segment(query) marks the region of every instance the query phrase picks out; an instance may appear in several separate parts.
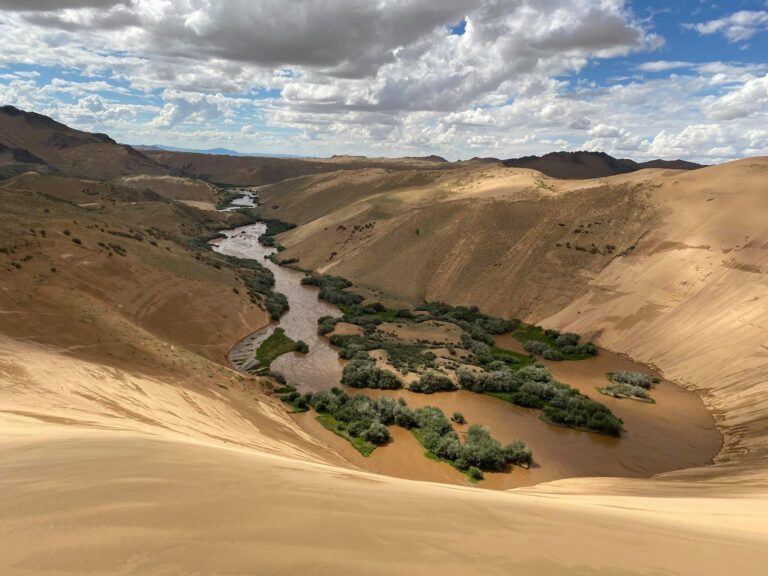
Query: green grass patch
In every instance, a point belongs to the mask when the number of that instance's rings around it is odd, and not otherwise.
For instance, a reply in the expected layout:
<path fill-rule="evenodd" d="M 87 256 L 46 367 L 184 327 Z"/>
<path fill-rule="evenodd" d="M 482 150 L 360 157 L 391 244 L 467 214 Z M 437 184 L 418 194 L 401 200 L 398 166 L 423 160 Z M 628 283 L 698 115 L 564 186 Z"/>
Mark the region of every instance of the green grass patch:
<path fill-rule="evenodd" d="M 496 347 L 492 347 L 492 354 L 495 359 L 499 359 L 503 361 L 507 359 L 512 359 L 509 363 L 519 368 L 530 365 L 534 362 L 529 355 Z"/>
<path fill-rule="evenodd" d="M 362 438 L 351 436 L 346 430 L 346 425 L 329 414 L 319 414 L 316 419 L 324 428 L 349 441 L 353 447 L 365 457 L 368 457 L 378 446 Z"/>
<path fill-rule="evenodd" d="M 295 342 L 285 334 L 284 329 L 277 327 L 273 332 L 258 348 L 256 352 L 256 357 L 262 367 L 269 368 L 272 362 L 279 356 L 286 353 L 294 351 L 295 347 Z"/>

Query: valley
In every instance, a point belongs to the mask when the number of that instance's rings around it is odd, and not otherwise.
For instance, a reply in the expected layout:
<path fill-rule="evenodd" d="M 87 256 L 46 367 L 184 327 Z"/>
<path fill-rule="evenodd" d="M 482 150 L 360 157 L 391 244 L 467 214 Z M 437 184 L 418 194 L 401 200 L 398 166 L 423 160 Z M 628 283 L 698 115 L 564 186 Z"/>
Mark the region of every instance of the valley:
<path fill-rule="evenodd" d="M 256 564 L 278 572 L 304 567 L 331 573 L 389 573 L 392 545 L 403 556 L 395 571 L 502 573 L 519 568 L 533 574 L 622 573 L 630 556 L 636 573 L 702 574 L 738 568 L 740 574 L 758 574 L 764 564 L 766 453 L 764 353 L 766 245 L 764 187 L 768 159 L 756 158 L 688 171 L 663 167 L 592 179 L 564 180 L 488 161 L 446 162 L 435 159 L 268 159 L 280 171 L 246 179 L 268 160 L 239 158 L 228 182 L 228 159 L 213 180 L 199 177 L 217 158 L 150 153 L 143 160 L 108 140 L 73 134 L 84 142 L 63 154 L 58 144 L 68 128 L 10 112 L 12 130 L 29 134 L 12 142 L 35 152 L 36 168 L 9 158 L 0 185 L 0 473 L 1 561 L 21 574 L 153 572 L 161 564 L 180 570 L 247 572 Z M 298 397 L 335 388 L 387 407 L 404 406 L 421 417 L 431 405 L 449 418 L 446 445 L 467 445 L 472 425 L 484 425 L 501 450 L 520 440 L 532 453 L 532 460 L 506 461 L 503 470 L 483 469 L 481 479 L 424 453 L 430 423 L 384 425 L 390 438 L 365 456 L 347 439 L 328 429 L 328 412 L 294 411 Z M 601 394 L 621 372 L 642 385 L 653 402 Z M 278 327 L 284 331 L 271 359 L 268 371 L 258 364 L 257 351 Z M 300 538 L 318 543 L 311 555 L 288 559 L 288 543 Z M 81 156 L 97 144 L 110 161 L 92 172 Z M 613 435 L 593 429 L 613 420 L 622 421 Z M 336 430 L 355 439 L 350 422 Z M 568 559 L 551 554 L 552 546 L 568 551 Z M 615 538 L 632 526 L 632 538 Z"/>

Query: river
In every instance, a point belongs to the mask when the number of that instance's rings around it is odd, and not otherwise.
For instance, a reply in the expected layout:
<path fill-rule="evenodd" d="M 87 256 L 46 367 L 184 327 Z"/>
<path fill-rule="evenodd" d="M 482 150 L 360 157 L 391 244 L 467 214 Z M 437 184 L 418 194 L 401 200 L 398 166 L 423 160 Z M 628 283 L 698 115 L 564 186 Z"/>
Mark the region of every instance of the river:
<path fill-rule="evenodd" d="M 266 257 L 276 252 L 274 248 L 263 246 L 257 239 L 267 229 L 265 224 L 259 223 L 223 232 L 225 237 L 212 242 L 215 251 L 225 255 L 257 260 L 272 272 L 275 278 L 275 290 L 284 294 L 288 298 L 290 309 L 279 321 L 260 331 L 243 339 L 235 345 L 230 353 L 230 362 L 239 369 L 246 370 L 255 366 L 255 350 L 278 326 L 284 329 L 287 335 L 295 341 L 302 340 L 309 346 L 309 354 L 290 353 L 282 355 L 272 362 L 271 369 L 284 375 L 287 382 L 303 392 L 326 389 L 340 382 L 342 366 L 335 350 L 331 347 L 327 339 L 317 335 L 317 319 L 323 316 L 341 316 L 340 309 L 317 298 L 319 289 L 301 285 L 303 273 L 279 266 Z"/>
<path fill-rule="evenodd" d="M 470 424 L 484 424 L 503 444 L 519 437 L 534 450 L 534 464 L 529 470 L 515 469 L 509 474 L 486 474 L 485 487 L 505 489 L 578 476 L 612 476 L 645 477 L 662 472 L 710 464 L 721 445 L 722 438 L 699 396 L 663 379 L 652 391 L 656 405 L 601 396 L 595 388 L 606 384 L 606 373 L 623 370 L 656 373 L 648 367 L 602 349 L 597 357 L 588 360 L 545 363 L 556 378 L 578 388 L 584 393 L 605 404 L 624 421 L 626 431 L 620 439 L 549 425 L 539 418 L 540 411 L 518 407 L 492 397 L 463 391 L 424 395 L 407 391 L 347 390 L 351 393 L 402 397 L 413 407 L 435 405 L 448 414 L 461 410 Z M 275 251 L 260 244 L 257 239 L 266 229 L 265 224 L 255 224 L 225 232 L 225 237 L 214 241 L 216 251 L 226 255 L 259 260 L 274 273 L 277 290 L 287 296 L 291 308 L 278 322 L 240 341 L 232 350 L 229 361 L 241 370 L 255 364 L 255 348 L 279 325 L 292 339 L 305 341 L 309 347 L 309 354 L 290 353 L 277 357 L 271 369 L 281 372 L 289 383 L 302 391 L 322 390 L 339 385 L 342 363 L 326 338 L 316 335 L 317 319 L 325 315 L 340 316 L 338 308 L 318 299 L 318 289 L 300 285 L 303 273 L 279 266 L 266 258 Z M 401 477 L 461 484 L 466 483 L 465 477 L 446 464 L 425 460 L 422 449 L 410 434 L 398 429 L 393 429 L 394 443 L 376 450 L 370 458 L 364 458 L 347 442 L 320 427 L 310 413 L 294 417 L 299 424 L 356 465 L 375 472 Z M 498 344 L 509 349 L 519 349 L 520 344 L 509 335 L 498 337 Z M 467 426 L 456 426 L 461 435 Z"/>

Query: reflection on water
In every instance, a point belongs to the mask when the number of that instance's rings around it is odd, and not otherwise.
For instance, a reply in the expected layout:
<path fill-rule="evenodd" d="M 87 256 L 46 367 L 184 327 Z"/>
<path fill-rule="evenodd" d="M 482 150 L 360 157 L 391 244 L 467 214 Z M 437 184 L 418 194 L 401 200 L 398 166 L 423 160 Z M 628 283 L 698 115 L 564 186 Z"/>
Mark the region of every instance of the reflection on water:
<path fill-rule="evenodd" d="M 273 248 L 266 247 L 258 242 L 258 238 L 266 229 L 266 224 L 259 223 L 224 232 L 226 238 L 214 241 L 214 250 L 226 255 L 257 260 L 273 272 L 275 279 L 275 290 L 286 295 L 291 309 L 275 324 L 243 340 L 244 350 L 252 350 L 272 332 L 275 326 L 281 326 L 290 338 L 306 342 L 309 347 L 309 354 L 288 353 L 279 357 L 272 363 L 272 369 L 282 373 L 290 384 L 304 391 L 326 389 L 339 383 L 342 366 L 335 351 L 326 339 L 317 335 L 317 319 L 323 316 L 341 316 L 339 309 L 317 298 L 318 289 L 300 285 L 303 273 L 276 265 L 265 257 L 275 252 Z M 238 345 L 232 351 L 236 353 Z"/>

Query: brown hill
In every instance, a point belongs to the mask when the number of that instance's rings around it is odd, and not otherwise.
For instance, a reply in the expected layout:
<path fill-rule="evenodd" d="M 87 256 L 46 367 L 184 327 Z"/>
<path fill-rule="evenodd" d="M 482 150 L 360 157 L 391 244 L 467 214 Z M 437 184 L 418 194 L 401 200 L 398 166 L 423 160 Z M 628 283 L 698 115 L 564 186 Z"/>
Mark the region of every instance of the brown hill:
<path fill-rule="evenodd" d="M 533 171 L 478 163 L 417 170 L 376 165 L 302 177 L 263 188 L 264 212 L 302 225 L 279 238 L 301 265 L 339 273 L 407 299 L 439 298 L 594 333 L 601 343 L 653 363 L 680 382 L 700 389 L 728 439 L 717 465 L 638 480 L 607 478 L 568 480 L 510 492 L 411 481 L 365 473 L 310 436 L 265 391 L 265 383 L 238 375 L 222 365 L 228 345 L 267 322 L 263 312 L 246 298 L 240 278 L 216 256 L 189 249 L 190 238 L 244 221 L 242 216 L 200 212 L 144 188 L 31 173 L 0 186 L 0 537 L 0 564 L 8 574 L 68 574 L 253 573 L 293 573 L 306 570 L 321 574 L 662 574 L 763 574 L 768 555 L 767 406 L 764 329 L 766 324 L 765 183 L 768 157 L 688 173 L 650 170 L 592 181 L 558 181 Z"/>
<path fill-rule="evenodd" d="M 163 151 L 148 151 L 146 154 L 155 161 L 171 168 L 179 175 L 224 184 L 244 186 L 258 186 L 275 183 L 299 176 L 325 173 L 340 170 L 352 170 L 366 167 L 390 170 L 404 170 L 418 168 L 442 168 L 449 165 L 443 158 L 433 156 L 422 158 L 369 158 L 358 156 L 336 156 L 326 159 L 311 159 L 232 156 Z"/>
<path fill-rule="evenodd" d="M 68 127 L 46 116 L 32 112 L 25 112 L 11 106 L 2 106 L 0 110 L 0 175 L 10 176 L 31 168 L 42 171 L 48 171 L 65 175 L 103 180 L 129 174 L 166 174 L 170 171 L 129 146 L 118 144 L 106 135 L 83 132 Z"/>
<path fill-rule="evenodd" d="M 602 152 L 597 152 L 577 151 L 579 152 L 555 152 L 540 156 L 530 156 L 506 160 L 502 161 L 505 166 L 534 169 L 550 177 L 562 179 L 584 179 L 599 178 L 628 173 L 647 168 L 661 168 L 687 170 L 702 168 L 700 164 L 678 160 L 673 161 L 657 160 L 639 163 L 628 159 L 616 159 Z"/>

